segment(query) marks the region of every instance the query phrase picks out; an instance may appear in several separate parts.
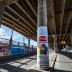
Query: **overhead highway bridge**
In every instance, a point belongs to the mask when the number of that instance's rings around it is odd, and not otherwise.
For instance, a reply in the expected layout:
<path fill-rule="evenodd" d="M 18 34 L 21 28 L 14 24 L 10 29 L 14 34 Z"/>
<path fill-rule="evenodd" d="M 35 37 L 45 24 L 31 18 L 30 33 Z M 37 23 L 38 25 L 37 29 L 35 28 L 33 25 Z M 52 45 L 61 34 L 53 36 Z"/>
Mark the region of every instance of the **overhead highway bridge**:
<path fill-rule="evenodd" d="M 72 0 L 0 0 L 0 29 L 2 24 L 3 25 L 6 26 L 12 29 L 12 31 L 10 39 L 1 38 L 1 33 L 0 36 L 0 72 L 72 72 Z M 13 30 L 17 31 L 18 32 L 24 36 L 26 36 L 28 39 L 28 44 L 22 43 L 17 41 L 13 41 Z M 37 46 L 31 45 L 30 44 L 30 39 L 31 39 L 37 42 Z"/>

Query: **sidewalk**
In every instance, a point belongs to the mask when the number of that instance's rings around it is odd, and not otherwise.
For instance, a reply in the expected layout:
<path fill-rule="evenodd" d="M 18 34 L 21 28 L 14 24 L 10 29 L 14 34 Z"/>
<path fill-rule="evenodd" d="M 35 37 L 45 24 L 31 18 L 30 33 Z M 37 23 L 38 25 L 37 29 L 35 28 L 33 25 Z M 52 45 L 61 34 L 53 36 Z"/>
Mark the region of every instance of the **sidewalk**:
<path fill-rule="evenodd" d="M 49 67 L 53 67 L 54 62 L 56 55 L 56 53 L 54 52 L 50 53 L 49 54 Z M 36 64 L 34 65 L 30 68 L 32 72 L 35 72 L 36 69 L 36 72 L 51 72 L 49 71 L 48 71 L 37 69 L 37 65 Z"/>
<path fill-rule="evenodd" d="M 57 54 L 57 57 L 54 68 L 54 72 L 72 72 L 72 54 L 68 53 L 70 54 L 66 53 L 59 53 L 61 54 Z"/>
<path fill-rule="evenodd" d="M 36 63 L 37 63 L 36 58 L 36 56 L 29 56 L 31 57 L 23 58 L 9 62 L 5 63 L 1 65 L 0 66 L 0 71 L 3 72 L 47 72 L 49 71 L 38 70 L 36 66 L 37 66 Z M 52 52 L 54 53 L 50 53 L 49 56 L 49 61 L 50 67 L 53 65 L 54 59 L 56 55 L 56 53 Z"/>

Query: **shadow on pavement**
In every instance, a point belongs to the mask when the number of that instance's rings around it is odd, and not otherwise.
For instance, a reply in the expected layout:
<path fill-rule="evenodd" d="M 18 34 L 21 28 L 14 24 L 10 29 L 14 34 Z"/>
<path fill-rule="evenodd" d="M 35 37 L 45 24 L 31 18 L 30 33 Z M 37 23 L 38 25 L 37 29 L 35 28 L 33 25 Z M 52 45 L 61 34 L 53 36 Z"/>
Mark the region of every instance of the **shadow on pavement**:
<path fill-rule="evenodd" d="M 34 69 L 29 70 L 20 68 L 21 67 L 17 67 L 7 64 L 4 65 L 0 67 L 0 72 L 41 72 L 42 71 L 32 70 Z M 2 68 L 2 71 L 1 70 Z"/>
<path fill-rule="evenodd" d="M 61 51 L 57 53 L 60 54 L 61 54 L 71 59 L 72 59 L 72 53 L 67 52 L 63 52 Z"/>
<path fill-rule="evenodd" d="M 32 59 L 32 60 L 36 58 L 30 58 L 30 56 L 25 56 L 23 55 L 23 56 L 21 56 L 21 57 L 19 56 L 19 57 L 12 57 L 12 58 L 9 58 L 7 59 L 7 58 L 6 59 L 0 60 L 0 66 L 1 64 L 8 63 L 13 61 L 20 60 L 20 59 L 27 59 L 28 58 L 28 59 Z M 33 55 L 32 55 L 33 56 Z M 28 57 L 29 57 L 29 58 Z M 1 58 L 0 59 L 1 59 Z"/>
<path fill-rule="evenodd" d="M 72 72 L 72 71 L 68 71 L 62 70 L 54 69 L 53 72 Z"/>
<path fill-rule="evenodd" d="M 3 69 L 8 71 L 9 72 L 30 72 L 28 70 L 17 67 L 10 65 L 6 64 L 2 66 L 1 65 L 0 69 Z M 3 70 L 3 72 L 4 72 L 4 71 Z"/>
<path fill-rule="evenodd" d="M 0 72 L 40 72 L 42 71 L 39 71 L 32 69 L 29 70 L 24 68 L 21 68 L 22 65 L 27 65 L 27 63 L 29 63 L 31 61 L 36 59 L 37 58 L 32 58 L 29 57 L 25 58 L 21 58 L 21 60 L 24 59 L 22 60 L 27 59 L 28 59 L 30 60 L 24 63 L 20 63 L 15 60 L 20 59 L 18 58 L 16 59 L 8 61 L 8 62 L 8 63 L 6 62 L 6 60 L 3 64 L 2 62 L 3 65 L 0 66 Z M 21 65 L 17 66 L 18 67 L 11 65 L 14 63 L 19 63 Z M 11 63 L 13 61 L 13 63 L 9 64 L 8 64 L 10 61 Z M 7 64 L 5 64 L 5 62 L 7 63 Z M 2 70 L 3 71 L 1 71 L 1 70 Z M 5 70 L 6 70 L 7 71 L 5 71 Z"/>

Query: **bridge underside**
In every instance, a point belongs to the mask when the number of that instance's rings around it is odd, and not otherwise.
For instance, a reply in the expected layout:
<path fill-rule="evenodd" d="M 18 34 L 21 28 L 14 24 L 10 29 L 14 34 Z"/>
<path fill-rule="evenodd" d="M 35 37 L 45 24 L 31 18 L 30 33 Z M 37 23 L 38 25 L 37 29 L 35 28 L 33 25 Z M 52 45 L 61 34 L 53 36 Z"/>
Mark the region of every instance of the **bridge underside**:
<path fill-rule="evenodd" d="M 28 37 L 34 40 L 37 40 L 37 7 L 38 1 L 36 0 L 18 0 L 16 1 L 15 1 L 9 5 L 6 6 L 5 9 L 2 20 L 2 24 L 3 24 L 15 30 Z M 51 43 L 55 40 L 53 40 L 54 34 L 56 38 L 56 42 L 59 44 L 62 42 L 60 41 L 64 41 L 69 44 L 70 42 L 70 36 L 72 25 L 72 0 L 47 0 L 47 9 L 48 13 L 47 11 L 48 16 L 47 14 L 48 18 L 48 28 L 49 36 L 49 40 Z"/>

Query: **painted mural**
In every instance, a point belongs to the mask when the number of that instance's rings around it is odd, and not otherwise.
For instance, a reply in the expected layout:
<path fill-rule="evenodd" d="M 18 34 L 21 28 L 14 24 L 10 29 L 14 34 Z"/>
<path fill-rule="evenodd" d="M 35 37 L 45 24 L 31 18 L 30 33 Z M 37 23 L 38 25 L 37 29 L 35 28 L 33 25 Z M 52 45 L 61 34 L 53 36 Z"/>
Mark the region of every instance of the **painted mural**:
<path fill-rule="evenodd" d="M 48 37 L 47 32 L 48 34 L 47 29 L 47 27 L 45 26 L 41 26 L 37 28 L 39 29 L 38 30 L 37 43 L 38 47 L 37 48 L 37 68 L 41 68 L 42 66 L 47 67 L 48 67 L 49 63 L 49 57 L 48 44 Z"/>
<path fill-rule="evenodd" d="M 47 41 L 47 37 L 45 36 L 40 36 L 39 39 L 39 44 L 40 54 L 45 55 L 49 54 L 48 53 L 48 47 L 46 45 Z"/>

